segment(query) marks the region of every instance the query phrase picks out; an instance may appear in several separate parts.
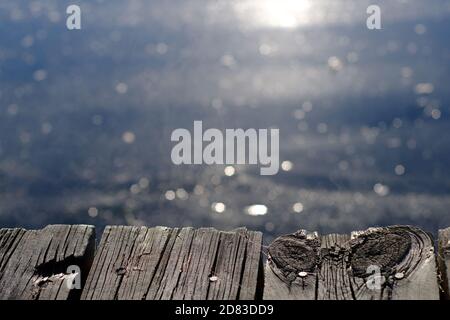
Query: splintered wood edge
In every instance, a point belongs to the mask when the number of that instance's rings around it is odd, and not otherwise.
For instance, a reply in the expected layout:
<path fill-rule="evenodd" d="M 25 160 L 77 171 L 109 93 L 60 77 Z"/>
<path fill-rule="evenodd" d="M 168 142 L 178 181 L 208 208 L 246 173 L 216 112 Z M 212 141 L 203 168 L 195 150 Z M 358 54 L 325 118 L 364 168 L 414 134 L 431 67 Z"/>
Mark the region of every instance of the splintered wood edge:
<path fill-rule="evenodd" d="M 8 228 L 0 229 L 2 241 L 2 257 L 1 265 L 3 274 L 0 278 L 1 296 L 8 299 L 42 299 L 47 300 L 76 298 L 82 290 L 74 290 L 64 285 L 69 276 L 67 268 L 73 265 L 79 268 L 81 272 L 80 276 L 81 286 L 84 281 L 84 276 L 88 274 L 94 256 L 95 246 L 95 227 L 90 225 L 60 225 L 48 225 L 42 229 L 32 230 L 27 230 L 23 228 Z M 14 233 L 17 237 L 11 238 Z"/>

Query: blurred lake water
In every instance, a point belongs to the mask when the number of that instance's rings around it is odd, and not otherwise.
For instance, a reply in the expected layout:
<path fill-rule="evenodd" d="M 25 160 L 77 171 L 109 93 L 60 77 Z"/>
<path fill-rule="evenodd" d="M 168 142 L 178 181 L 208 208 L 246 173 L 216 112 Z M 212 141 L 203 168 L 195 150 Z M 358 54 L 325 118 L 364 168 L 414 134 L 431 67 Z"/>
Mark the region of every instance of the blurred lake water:
<path fill-rule="evenodd" d="M 346 232 L 377 225 L 414 224 L 433 232 L 439 227 L 450 226 L 450 136 L 449 132 L 450 90 L 450 0 L 378 0 L 382 15 L 382 30 L 368 30 L 366 26 L 368 0 L 297 0 L 183 1 L 141 0 L 76 1 L 81 8 L 82 30 L 66 30 L 66 8 L 72 1 L 30 0 L 2 0 L 0 8 L 0 226 L 40 227 L 52 223 L 74 223 L 93 224 L 101 228 L 107 224 L 187 226 L 212 226 L 222 229 L 244 226 L 265 232 L 268 242 L 273 236 L 303 228 L 323 232 Z M 257 166 L 174 166 L 170 159 L 170 133 L 176 128 L 192 128 L 193 120 L 202 120 L 205 127 L 216 128 L 280 128 L 281 171 L 277 176 L 260 176 Z"/>

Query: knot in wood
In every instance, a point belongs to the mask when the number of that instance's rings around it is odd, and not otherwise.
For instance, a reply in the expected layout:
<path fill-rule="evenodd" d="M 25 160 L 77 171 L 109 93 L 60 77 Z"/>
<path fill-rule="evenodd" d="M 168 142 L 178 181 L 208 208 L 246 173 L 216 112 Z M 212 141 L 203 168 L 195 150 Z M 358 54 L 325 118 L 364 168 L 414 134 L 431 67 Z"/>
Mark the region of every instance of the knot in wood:
<path fill-rule="evenodd" d="M 284 274 L 293 273 L 297 274 L 300 272 L 313 272 L 315 269 L 318 262 L 318 253 L 319 242 L 315 239 L 307 239 L 304 237 L 297 234 L 292 235 L 282 236 L 273 241 L 269 248 L 269 253 L 273 262 L 279 270 L 280 269 Z"/>
<path fill-rule="evenodd" d="M 370 266 L 377 266 L 383 274 L 394 272 L 395 268 L 406 256 L 410 251 L 412 243 L 410 234 L 406 231 L 401 229 L 395 229 L 393 230 L 382 230 L 364 234 L 357 238 L 356 242 L 352 247 L 350 261 L 354 276 L 361 277 L 366 277 L 370 275 L 366 272 Z"/>

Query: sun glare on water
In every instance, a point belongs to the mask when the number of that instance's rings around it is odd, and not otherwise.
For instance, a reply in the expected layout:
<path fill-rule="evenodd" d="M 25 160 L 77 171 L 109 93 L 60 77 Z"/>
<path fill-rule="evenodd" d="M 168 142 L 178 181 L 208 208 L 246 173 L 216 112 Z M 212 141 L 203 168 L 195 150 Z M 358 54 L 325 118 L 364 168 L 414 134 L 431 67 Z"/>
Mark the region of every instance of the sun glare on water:
<path fill-rule="evenodd" d="M 308 24 L 308 13 L 311 7 L 311 0 L 243 0 L 245 1 L 240 1 L 235 4 L 235 9 L 238 15 L 242 18 L 246 18 L 249 23 L 259 27 L 293 28 L 295 28 L 301 25 Z"/>

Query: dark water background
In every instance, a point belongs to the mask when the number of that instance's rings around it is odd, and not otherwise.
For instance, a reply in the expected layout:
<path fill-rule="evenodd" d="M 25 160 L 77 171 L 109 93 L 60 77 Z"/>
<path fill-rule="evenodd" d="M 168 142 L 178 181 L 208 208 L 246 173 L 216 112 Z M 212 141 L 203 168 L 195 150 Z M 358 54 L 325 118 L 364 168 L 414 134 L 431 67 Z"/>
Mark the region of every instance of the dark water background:
<path fill-rule="evenodd" d="M 372 32 L 366 28 L 366 11 L 369 1 L 248 0 L 234 1 L 76 1 L 82 11 L 82 31 L 67 31 L 65 8 L 74 1 L 0 0 L 0 226 L 37 228 L 52 223 L 74 223 L 93 224 L 101 228 L 108 224 L 187 226 L 213 226 L 224 230 L 244 225 L 265 232 L 268 242 L 272 236 L 302 228 L 324 232 L 346 232 L 377 225 L 414 224 L 433 232 L 450 224 L 450 121 L 450 0 L 377 0 L 382 10 L 382 30 Z M 174 166 L 170 159 L 172 129 L 183 127 L 191 129 L 194 120 L 202 120 L 204 127 L 227 128 L 280 128 L 280 156 L 284 169 L 276 176 L 260 176 L 257 166 L 235 166 L 231 176 L 224 174 L 224 166 Z M 263 215 L 249 215 L 248 206 L 263 205 L 252 211 Z"/>

